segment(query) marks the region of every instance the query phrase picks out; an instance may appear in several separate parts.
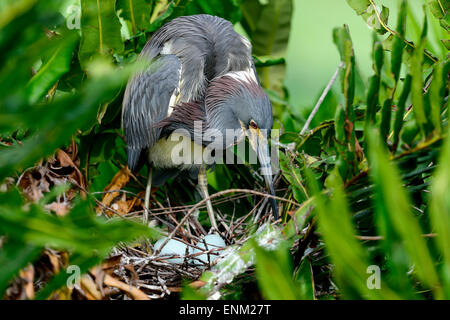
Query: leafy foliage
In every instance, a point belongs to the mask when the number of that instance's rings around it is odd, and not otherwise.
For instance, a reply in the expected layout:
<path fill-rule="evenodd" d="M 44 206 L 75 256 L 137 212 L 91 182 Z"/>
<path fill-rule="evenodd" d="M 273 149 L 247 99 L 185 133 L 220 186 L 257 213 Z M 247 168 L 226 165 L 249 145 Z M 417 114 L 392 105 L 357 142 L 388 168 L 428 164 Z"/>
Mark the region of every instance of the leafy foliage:
<path fill-rule="evenodd" d="M 117 185 L 132 195 L 141 192 L 147 176 L 146 166 L 131 179 L 119 182 L 126 163 L 126 152 L 120 126 L 120 112 L 124 88 L 137 56 L 154 31 L 177 16 L 204 13 L 218 15 L 229 20 L 251 40 L 260 79 L 274 106 L 275 118 L 282 130 L 279 155 L 281 171 L 275 180 L 281 207 L 282 222 L 271 227 L 263 215 L 257 197 L 246 195 L 235 202 L 226 201 L 216 204 L 218 212 L 245 225 L 245 236 L 240 239 L 228 239 L 233 245 L 225 258 L 201 275 L 202 285 L 198 290 L 186 284 L 182 298 L 205 298 L 219 292 L 223 297 L 281 299 L 450 299 L 450 210 L 448 202 L 450 186 L 450 144 L 448 136 L 448 78 L 450 67 L 447 53 L 431 51 L 428 38 L 440 35 L 429 26 L 439 25 L 448 32 L 448 1 L 426 1 L 430 13 L 421 24 L 415 21 L 405 0 L 401 1 L 395 30 L 389 25 L 389 8 L 378 8 L 375 0 L 347 0 L 348 5 L 373 29 L 373 75 L 367 79 L 361 78 L 349 28 L 346 24 L 329 31 L 342 63 L 339 73 L 340 93 L 331 92 L 325 97 L 312 129 L 300 136 L 304 120 L 291 104 L 283 83 L 286 62 L 284 58 L 290 35 L 293 1 L 226 0 L 222 1 L 185 0 L 122 0 L 41 1 L 17 0 L 0 3 L 0 266 L 0 296 L 13 283 L 20 270 L 39 259 L 43 251 L 49 248 L 69 252 L 69 261 L 63 266 L 78 265 L 84 273 L 101 264 L 117 246 L 160 237 L 160 233 L 131 219 L 95 217 L 94 205 L 107 185 Z M 79 146 L 80 170 L 86 183 L 88 197 L 76 196 L 68 215 L 60 217 L 50 214 L 46 208 L 52 197 L 62 196 L 65 190 L 56 188 L 37 203 L 28 203 L 13 182 L 24 172 L 72 141 Z M 208 176 L 211 189 L 216 191 L 235 188 L 256 189 L 264 183 L 244 158 L 244 165 L 218 165 Z M 187 182 L 173 179 L 155 192 L 155 201 L 173 206 L 194 205 L 201 197 Z M 68 273 L 60 271 L 41 288 L 36 298 L 47 298 L 66 284 Z M 374 266 L 380 270 L 379 287 L 368 286 Z M 198 220 L 203 227 L 208 227 L 205 210 L 200 209 Z M 80 25 L 68 23 L 68 5 L 81 15 L 69 17 Z M 412 25 L 416 26 L 414 42 L 408 39 Z M 254 292 L 246 292 L 247 284 L 253 284 Z M 439 39 L 447 48 L 449 40 Z M 169 217 L 176 220 L 178 210 Z"/>
<path fill-rule="evenodd" d="M 121 38 L 120 30 L 121 26 L 115 9 L 116 5 L 114 0 L 99 1 L 93 0 L 81 0 L 81 27 L 82 39 L 79 51 L 79 56 L 80 64 L 84 70 L 88 62 L 97 55 L 101 55 L 119 53 L 123 52 L 123 44 Z"/>
<path fill-rule="evenodd" d="M 441 67 L 448 65 L 448 57 L 442 57 L 446 62 L 435 61 L 431 73 L 425 71 L 427 20 L 423 23 L 422 35 L 412 54 L 412 64 L 405 63 L 403 52 L 406 47 L 404 42 L 406 11 L 406 1 L 402 1 L 398 21 L 398 31 L 390 30 L 395 36 L 390 65 L 378 36 L 374 35 L 373 59 L 374 74 L 370 80 L 365 104 L 358 103 L 354 98 L 355 83 L 354 76 L 355 62 L 349 30 L 345 27 L 334 30 L 334 40 L 345 66 L 341 71 L 341 82 L 344 104 L 338 107 L 334 124 L 334 141 L 331 145 L 325 138 L 331 128 L 327 126 L 305 137 L 297 151 L 304 152 L 309 140 L 318 135 L 322 142 L 318 159 L 328 159 L 334 153 L 337 160 L 326 161 L 321 170 L 305 161 L 297 160 L 299 171 L 305 170 L 309 179 L 309 194 L 313 194 L 319 229 L 331 260 L 335 268 L 333 273 L 343 296 L 349 298 L 418 298 L 418 290 L 427 288 L 432 296 L 439 299 L 448 298 L 444 293 L 445 276 L 439 276 L 439 271 L 448 267 L 441 262 L 439 251 L 422 234 L 441 228 L 434 219 L 434 225 L 428 217 L 430 213 L 428 205 L 438 195 L 432 192 L 426 197 L 419 196 L 417 192 L 425 192 L 430 181 L 441 181 L 438 170 L 433 178 L 428 171 L 436 160 L 430 162 L 443 137 L 441 128 L 446 125 L 446 102 L 442 95 L 436 96 L 432 104 L 429 87 L 436 85 L 443 96 L 448 96 L 448 78 L 442 82 Z M 382 282 L 380 290 L 368 290 L 364 280 L 369 277 L 366 269 L 372 264 L 382 269 Z M 358 14 L 363 14 L 374 1 L 347 1 Z M 379 245 L 359 245 L 356 239 L 379 239 L 374 234 L 381 236 Z M 412 105 L 406 110 L 405 106 L 410 92 Z M 432 156 L 422 164 L 420 154 Z M 410 67 L 405 71 L 406 76 L 402 77 L 401 68 L 406 65 Z M 353 216 L 354 231 L 348 219 Z M 397 108 L 394 119 L 392 113 L 394 104 Z M 412 176 L 417 181 L 410 185 Z M 403 90 L 396 91 L 403 83 Z M 371 180 L 365 179 L 368 172 Z M 364 118 L 364 126 L 359 125 Z M 398 173 L 397 165 L 403 174 Z M 378 21 L 382 26 L 386 22 Z M 289 179 L 290 184 L 296 180 Z M 412 110 L 414 117 L 409 116 Z"/>

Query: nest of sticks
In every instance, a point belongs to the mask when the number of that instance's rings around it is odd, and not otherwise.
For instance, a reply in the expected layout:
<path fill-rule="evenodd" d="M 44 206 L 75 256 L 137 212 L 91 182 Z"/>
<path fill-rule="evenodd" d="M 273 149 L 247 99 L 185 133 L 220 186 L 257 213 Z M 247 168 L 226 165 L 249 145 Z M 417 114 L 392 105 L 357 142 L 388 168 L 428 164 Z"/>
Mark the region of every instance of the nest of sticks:
<path fill-rule="evenodd" d="M 110 299 L 166 299 L 177 296 L 185 283 L 194 288 L 201 288 L 205 283 L 199 280 L 203 272 L 213 266 L 224 248 L 215 248 L 207 245 L 202 239 L 208 232 L 198 220 L 199 211 L 206 208 L 205 199 L 192 205 L 169 206 L 155 200 L 149 212 L 150 225 L 157 225 L 167 238 L 162 247 L 173 238 L 186 245 L 186 252 L 181 255 L 160 255 L 158 249 L 147 239 L 142 239 L 131 244 L 120 244 L 114 248 L 106 260 L 82 276 L 80 281 L 72 287 L 65 287 L 53 293 L 51 299 L 87 299 L 91 300 Z M 64 150 L 60 150 L 52 157 L 25 172 L 16 183 L 29 201 L 37 201 L 55 185 L 70 182 L 72 187 L 47 207 L 49 214 L 64 215 L 70 211 L 72 200 L 78 192 L 83 197 L 92 196 L 97 203 L 97 214 L 110 218 L 118 216 L 122 219 L 140 220 L 144 217 L 143 193 L 135 194 L 124 189 L 130 179 L 136 179 L 126 166 L 119 171 L 102 193 L 101 200 L 95 198 L 95 193 L 89 193 L 82 175 L 78 167 L 79 163 L 76 144 L 72 143 L 70 147 Z M 250 196 L 256 205 L 245 214 L 238 217 L 223 214 L 216 209 L 216 218 L 220 228 L 219 233 L 226 245 L 239 245 L 247 240 L 249 227 L 260 224 L 270 218 L 269 198 L 265 192 L 246 189 L 230 189 L 211 195 L 210 199 L 214 207 L 227 202 L 235 203 Z M 47 247 L 36 263 L 27 265 L 10 285 L 5 295 L 5 299 L 32 299 L 37 291 L 43 287 L 56 274 L 67 267 L 70 254 Z M 206 254 L 207 259 L 198 259 Z M 173 259 L 178 259 L 179 263 L 173 263 Z M 276 180 L 275 187 L 280 182 Z"/>

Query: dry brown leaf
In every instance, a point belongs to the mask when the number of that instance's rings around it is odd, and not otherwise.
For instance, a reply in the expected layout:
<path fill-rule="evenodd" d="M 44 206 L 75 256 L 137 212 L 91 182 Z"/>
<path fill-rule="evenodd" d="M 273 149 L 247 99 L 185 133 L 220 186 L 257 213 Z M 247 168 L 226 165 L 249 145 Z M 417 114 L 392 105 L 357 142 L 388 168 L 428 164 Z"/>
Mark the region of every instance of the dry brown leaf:
<path fill-rule="evenodd" d="M 359 161 L 361 161 L 364 157 L 364 153 L 361 146 L 360 145 L 357 139 L 355 139 L 355 152 Z"/>
<path fill-rule="evenodd" d="M 206 282 L 199 280 L 195 281 L 194 281 L 189 284 L 190 287 L 196 289 L 203 287 L 206 283 Z"/>
<path fill-rule="evenodd" d="M 85 294 L 87 299 L 92 300 L 102 300 L 102 296 L 101 292 L 97 289 L 97 285 L 96 284 L 88 274 L 86 274 L 81 277 L 80 281 L 80 285 L 83 290 Z"/>
<path fill-rule="evenodd" d="M 81 193 L 83 197 L 85 195 L 83 190 L 87 188 L 86 187 L 83 176 L 71 157 L 63 150 L 59 149 L 56 154 L 56 156 L 53 160 L 49 162 L 50 164 L 50 170 L 54 173 L 60 176 L 64 176 L 68 178 L 71 182 L 75 182 L 77 184 L 82 187 Z"/>
<path fill-rule="evenodd" d="M 138 288 L 134 287 L 116 279 L 111 276 L 107 274 L 106 274 L 104 279 L 104 283 L 105 285 L 115 287 L 129 294 L 133 299 L 138 300 L 150 300 L 148 296 Z"/>
<path fill-rule="evenodd" d="M 71 209 L 71 202 L 78 192 L 78 186 L 81 187 L 80 195 L 85 198 L 84 189 L 86 188 L 84 179 L 78 167 L 79 163 L 77 147 L 73 141 L 72 144 L 67 148 L 67 152 L 59 149 L 55 155 L 40 163 L 36 166 L 25 171 L 18 180 L 17 184 L 29 201 L 36 202 L 40 200 L 53 186 L 62 185 L 68 182 L 76 186 L 70 188 L 53 202 L 48 204 L 47 208 L 59 215 L 64 215 Z"/>
<path fill-rule="evenodd" d="M 0 183 L 0 192 L 7 192 L 13 185 L 14 187 L 15 182 L 14 178 L 10 177 L 6 177 L 2 183 Z"/>
<path fill-rule="evenodd" d="M 99 267 L 95 267 L 90 270 L 91 274 L 97 278 L 102 277 L 104 286 L 114 287 L 129 294 L 133 299 L 138 300 L 149 300 L 148 296 L 143 292 L 139 289 L 133 286 L 127 284 L 121 281 L 106 273 Z"/>
<path fill-rule="evenodd" d="M 122 255 L 116 255 L 114 256 L 113 256 L 104 261 L 101 266 L 103 270 L 107 272 L 108 273 L 113 271 L 111 270 L 119 266 L 121 261 Z"/>
<path fill-rule="evenodd" d="M 106 274 L 104 270 L 100 268 L 96 268 L 95 282 L 100 291 L 100 292 L 103 298 L 105 296 L 103 288 L 104 279 Z"/>
<path fill-rule="evenodd" d="M 23 282 L 23 292 L 25 293 L 26 297 L 26 298 L 31 300 L 34 299 L 35 293 L 33 280 L 34 282 L 34 275 L 35 273 L 34 268 L 32 264 L 28 264 L 25 268 L 19 271 L 19 275 Z"/>
<path fill-rule="evenodd" d="M 48 172 L 48 168 L 39 166 L 26 170 L 19 178 L 17 184 L 24 194 L 28 200 L 32 202 L 36 202 L 43 197 L 44 193 L 45 193 L 50 191 L 50 182 L 45 178 Z"/>
<path fill-rule="evenodd" d="M 114 202 L 111 206 L 111 208 L 117 212 L 122 215 L 125 215 L 130 212 L 131 208 L 133 207 L 132 202 L 133 204 L 133 200 L 126 200 L 126 194 L 124 193 L 120 199 Z"/>
<path fill-rule="evenodd" d="M 52 268 L 52 272 L 55 274 L 59 273 L 60 269 L 60 257 L 59 257 L 49 250 L 45 250 L 43 254 L 48 257 L 49 260 Z"/>
<path fill-rule="evenodd" d="M 144 199 L 145 195 L 145 191 L 142 191 L 137 194 L 137 196 L 132 200 L 134 201 L 133 205 L 136 206 L 143 206 L 144 202 L 140 199 Z M 153 189 L 152 187 L 152 191 L 153 193 Z"/>
<path fill-rule="evenodd" d="M 119 190 L 123 188 L 129 182 L 130 178 L 130 171 L 126 165 L 121 170 L 117 172 L 108 186 L 104 189 L 105 193 L 102 200 L 102 207 L 109 207 L 111 205 L 115 198 L 119 196 L 120 192 L 109 192 L 107 191 Z M 113 215 L 114 213 L 109 210 L 105 210 L 108 215 Z M 101 212 L 101 207 L 99 207 L 97 212 Z M 122 207 L 125 208 L 125 204 L 122 204 Z M 117 204 L 117 209 L 119 209 L 118 206 Z M 128 209 L 128 204 L 126 206 Z"/>
<path fill-rule="evenodd" d="M 80 163 L 80 160 L 78 156 L 78 149 L 77 145 L 73 139 L 71 143 L 65 150 L 65 151 L 71 158 L 76 167 L 79 167 Z"/>
<path fill-rule="evenodd" d="M 64 216 L 69 212 L 70 208 L 68 203 L 64 202 L 53 202 L 45 206 L 45 208 L 50 210 L 54 212 L 58 216 Z"/>

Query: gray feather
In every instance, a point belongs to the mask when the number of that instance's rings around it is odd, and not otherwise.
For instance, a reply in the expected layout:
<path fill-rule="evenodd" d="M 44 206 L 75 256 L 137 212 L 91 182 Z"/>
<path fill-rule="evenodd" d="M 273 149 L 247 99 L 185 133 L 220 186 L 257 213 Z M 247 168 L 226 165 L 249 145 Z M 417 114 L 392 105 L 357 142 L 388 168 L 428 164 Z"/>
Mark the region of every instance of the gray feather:
<path fill-rule="evenodd" d="M 202 100 L 209 81 L 230 71 L 237 71 L 253 67 L 253 62 L 251 54 L 251 45 L 247 40 L 236 32 L 230 22 L 219 17 L 207 15 L 181 16 L 165 24 L 154 34 L 141 53 L 151 59 L 166 49 L 168 53 L 176 55 L 180 59 L 182 66 L 180 97 L 180 101 L 186 102 Z"/>
<path fill-rule="evenodd" d="M 151 148 L 161 135 L 161 128 L 153 125 L 167 117 L 167 113 L 170 99 L 175 89 L 179 91 L 179 102 L 203 102 L 210 81 L 231 71 L 245 70 L 250 68 L 254 69 L 250 43 L 235 31 L 231 23 L 221 18 L 208 15 L 194 15 L 179 17 L 167 23 L 158 30 L 147 43 L 141 53 L 140 58 L 145 58 L 153 62 L 149 70 L 133 77 L 128 83 L 124 98 L 122 118 L 127 146 L 129 167 L 135 169 L 139 160 L 142 150 Z"/>
<path fill-rule="evenodd" d="M 179 82 L 179 71 L 181 67 L 181 63 L 177 57 L 173 55 L 164 55 L 159 57 L 152 62 L 148 70 L 134 76 L 129 82 L 126 89 L 123 102 L 122 117 L 122 123 L 126 140 L 129 166 L 131 170 L 135 169 L 142 151 L 153 146 L 159 138 L 161 129 L 152 127 L 154 124 L 160 121 L 167 116 L 170 99 Z"/>

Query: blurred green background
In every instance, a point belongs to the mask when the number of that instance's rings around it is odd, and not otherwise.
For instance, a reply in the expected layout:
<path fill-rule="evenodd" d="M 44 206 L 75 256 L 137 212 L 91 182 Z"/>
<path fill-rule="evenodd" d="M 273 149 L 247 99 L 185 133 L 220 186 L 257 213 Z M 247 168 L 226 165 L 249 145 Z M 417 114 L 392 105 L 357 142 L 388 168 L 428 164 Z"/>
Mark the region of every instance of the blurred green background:
<path fill-rule="evenodd" d="M 345 1 L 331 0 L 318 0 L 312 1 L 294 0 L 292 27 L 286 57 L 288 67 L 286 72 L 285 85 L 289 91 L 291 104 L 297 108 L 310 111 L 320 95 L 324 87 L 335 71 L 339 63 L 339 55 L 335 48 L 330 31 L 335 27 L 340 26 L 344 23 L 348 25 L 352 36 L 357 63 L 365 80 L 371 73 L 372 67 L 371 53 L 372 31 Z M 390 8 L 389 25 L 395 26 L 397 22 L 398 9 L 400 0 L 375 1 L 379 8 L 383 5 Z M 408 2 L 411 14 L 415 16 L 417 21 L 422 21 L 424 0 L 414 0 Z M 416 43 L 420 35 L 420 25 L 415 25 L 411 18 L 407 22 L 407 37 Z M 448 50 L 431 35 L 429 46 L 432 52 L 444 53 Z M 444 32 L 436 21 L 429 19 L 432 33 L 438 33 L 443 38 Z M 333 90 L 338 90 L 338 84 L 334 84 Z M 307 116 L 307 111 L 300 112 Z M 426 8 L 429 18 L 430 10 Z"/>

